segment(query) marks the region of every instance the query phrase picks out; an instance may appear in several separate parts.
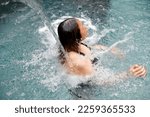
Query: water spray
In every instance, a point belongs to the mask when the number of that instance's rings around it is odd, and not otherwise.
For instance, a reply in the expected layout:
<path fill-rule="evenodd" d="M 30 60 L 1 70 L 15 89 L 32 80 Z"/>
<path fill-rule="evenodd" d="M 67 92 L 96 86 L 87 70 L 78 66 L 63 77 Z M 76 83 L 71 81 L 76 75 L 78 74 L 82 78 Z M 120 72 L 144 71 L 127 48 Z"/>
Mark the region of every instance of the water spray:
<path fill-rule="evenodd" d="M 56 42 L 56 44 L 60 46 L 62 51 L 63 51 L 64 55 L 67 56 L 65 53 L 65 51 L 62 45 L 61 44 L 57 34 L 56 33 L 51 24 L 50 22 L 49 24 L 48 17 L 47 19 L 45 12 L 44 14 L 43 9 L 41 5 L 39 5 L 43 2 L 39 0 L 13 0 L 14 2 L 18 2 L 16 1 L 23 3 L 28 6 L 36 12 L 38 16 L 40 16 L 41 19 L 44 25 L 45 26 L 49 29 L 47 30 L 52 33 L 52 35 L 54 38 Z"/>

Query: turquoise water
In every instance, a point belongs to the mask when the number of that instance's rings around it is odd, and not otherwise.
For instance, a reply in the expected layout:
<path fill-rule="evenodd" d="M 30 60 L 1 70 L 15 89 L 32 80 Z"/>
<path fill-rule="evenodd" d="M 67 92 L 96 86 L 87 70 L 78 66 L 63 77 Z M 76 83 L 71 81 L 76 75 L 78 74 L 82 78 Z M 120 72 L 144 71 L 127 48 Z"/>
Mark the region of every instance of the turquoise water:
<path fill-rule="evenodd" d="M 5 2 L 0 2 L 0 99 L 80 99 L 76 96 L 67 90 L 71 87 L 65 82 L 68 82 L 65 77 L 63 70 L 60 67 L 57 60 L 57 48 L 55 40 L 52 35 L 44 25 L 40 16 L 32 9 L 23 3 L 5 0 Z M 56 28 L 60 21 L 65 17 L 78 17 L 84 20 L 90 30 L 90 37 L 88 42 L 89 44 L 96 43 L 101 43 L 108 46 L 116 44 L 124 53 L 125 57 L 121 60 L 109 53 L 106 53 L 101 55 L 97 55 L 100 59 L 100 66 L 98 66 L 97 71 L 98 75 L 94 77 L 98 79 L 105 78 L 106 76 L 110 76 L 114 73 L 118 73 L 126 70 L 133 64 L 138 63 L 146 66 L 148 71 L 149 73 L 150 66 L 150 15 L 150 0 L 81 0 L 45 0 L 40 4 L 43 9 L 48 21 Z M 148 74 L 145 80 L 141 79 L 130 79 L 120 83 L 108 86 L 103 86 L 95 84 L 81 88 L 74 88 L 73 91 L 76 94 L 81 95 L 82 99 L 150 99 L 150 77 L 148 72 Z M 104 73 L 101 72 L 101 65 L 103 68 Z M 71 81 L 71 85 L 74 85 L 74 81 Z"/>

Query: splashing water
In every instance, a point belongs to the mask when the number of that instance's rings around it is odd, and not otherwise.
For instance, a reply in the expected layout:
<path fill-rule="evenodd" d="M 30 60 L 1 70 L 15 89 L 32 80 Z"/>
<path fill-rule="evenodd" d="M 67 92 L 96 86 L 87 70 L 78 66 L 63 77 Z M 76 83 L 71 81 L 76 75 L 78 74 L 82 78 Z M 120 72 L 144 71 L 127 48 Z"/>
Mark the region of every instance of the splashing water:
<path fill-rule="evenodd" d="M 88 29 L 92 31 L 89 36 L 87 40 L 86 39 L 86 43 L 90 44 L 91 46 L 94 43 L 98 43 L 98 42 L 101 38 L 106 36 L 108 33 L 116 31 L 113 29 L 105 29 L 100 32 L 100 36 L 98 31 L 96 27 L 96 26 L 93 25 L 91 20 L 90 19 L 90 18 L 84 16 L 83 18 L 76 18 L 78 19 L 84 23 L 87 27 Z M 94 83 L 99 82 L 97 83 L 101 84 L 100 81 L 101 83 L 104 79 L 107 80 L 107 78 L 113 77 L 114 73 L 110 69 L 102 67 L 101 64 L 101 62 L 97 63 L 99 64 L 97 69 L 97 75 L 94 76 L 97 77 L 93 79 L 96 80 L 94 79 L 98 80 Z M 84 82 L 88 82 L 87 81 L 92 79 L 90 78 L 84 78 L 76 76 L 68 76 L 65 74 L 66 79 L 65 79 L 64 83 L 65 81 L 67 85 L 70 85 L 70 87 L 75 87 L 79 84 Z M 131 32 L 130 32 L 126 34 L 122 40 L 120 40 L 113 44 L 106 50 L 102 52 L 98 52 L 96 51 L 94 55 L 95 56 L 101 56 L 106 53 L 110 51 L 112 48 L 117 46 L 118 45 L 126 42 L 131 38 L 133 33 Z M 60 23 L 61 22 L 65 20 L 67 18 L 72 18 L 72 16 L 65 16 L 61 17 L 62 18 L 56 20 L 51 23 L 54 28 L 56 35 L 57 33 L 57 28 Z M 45 26 L 41 28 L 39 28 L 39 32 L 41 35 L 45 35 L 46 38 L 49 32 L 47 32 L 48 28 Z M 46 46 L 49 48 L 49 44 L 45 41 L 44 42 L 45 38 L 42 38 L 41 41 Z M 95 40 L 93 39 L 94 37 L 96 38 Z M 102 78 L 99 78 L 100 77 Z"/>
<path fill-rule="evenodd" d="M 49 90 L 55 91 L 59 86 L 62 80 L 61 77 L 65 77 L 65 79 L 63 79 L 63 82 L 68 85 L 65 85 L 69 88 L 70 87 L 75 87 L 79 84 L 92 79 L 73 76 L 68 75 L 63 72 L 62 71 L 60 66 L 58 65 L 57 61 L 52 60 L 52 59 L 57 58 L 58 53 L 57 52 L 58 48 L 55 46 L 54 45 L 56 44 L 56 40 L 54 41 L 51 40 L 52 35 L 51 31 L 45 23 L 44 26 L 45 27 L 40 27 L 38 30 L 39 33 L 41 38 L 41 43 L 48 49 L 45 51 L 36 51 L 32 56 L 32 60 L 28 61 L 25 66 L 28 68 L 30 65 L 39 66 L 40 66 L 40 69 L 39 70 L 35 72 L 34 70 L 32 71 L 33 77 L 37 77 L 34 75 L 38 73 L 41 73 L 37 75 L 45 78 L 43 80 L 42 78 L 39 82 L 47 87 L 48 87 Z M 78 19 L 84 23 L 89 30 L 89 36 L 85 41 L 85 43 L 87 43 L 90 45 L 96 44 L 97 43 L 110 32 L 115 32 L 115 30 L 113 29 L 105 29 L 101 31 L 100 32 L 94 24 L 93 26 L 91 19 L 83 15 L 82 14 L 82 18 L 76 18 Z M 104 81 L 98 77 L 105 79 L 112 77 L 113 77 L 114 73 L 109 69 L 107 68 L 101 67 L 101 63 L 100 61 L 97 70 L 97 75 L 94 76 L 96 77 L 94 80 L 96 79 L 99 84 L 101 84 L 100 82 Z M 114 47 L 121 43 L 125 43 L 127 41 L 131 38 L 132 33 L 129 33 L 125 35 L 123 39 L 113 44 L 105 51 L 101 52 L 95 52 L 95 55 L 93 56 L 100 56 L 108 52 Z M 72 18 L 72 16 L 63 16 L 58 19 L 51 22 L 51 26 L 52 26 L 58 38 L 57 29 L 58 25 L 67 18 Z M 53 68 L 45 72 L 44 68 L 45 69 L 47 69 L 48 66 L 52 66 L 49 68 Z M 53 61 L 53 64 L 50 65 L 48 61 Z M 57 73 L 54 72 L 58 71 L 57 72 Z M 60 72 L 62 73 L 60 74 L 59 72 Z M 57 78 L 55 77 L 58 76 Z M 60 70 L 58 68 L 60 68 Z"/>
<path fill-rule="evenodd" d="M 55 29 L 54 30 L 51 25 L 48 21 L 45 14 L 42 11 L 42 7 L 36 2 L 38 1 L 31 1 L 33 2 L 25 1 L 23 0 L 24 3 L 28 5 L 35 10 L 36 10 L 36 11 L 40 16 L 44 24 L 44 27 L 39 29 L 39 33 L 43 35 L 45 35 L 45 40 L 43 37 L 42 42 L 47 48 L 51 47 L 55 47 L 54 46 L 56 42 L 57 39 L 57 42 L 59 42 L 58 39 L 57 30 L 56 32 L 59 23 L 65 19 L 65 18 L 69 18 L 71 16 L 64 16 L 57 20 L 53 23 L 52 22 L 52 26 L 53 24 Z M 114 30 L 112 29 L 108 29 L 110 30 L 105 29 L 100 33 L 102 34 L 98 36 L 97 33 L 97 29 L 94 25 L 93 26 L 91 21 L 88 17 L 87 19 L 84 15 L 81 16 L 85 18 L 76 18 L 78 19 L 84 22 L 84 23 L 89 29 L 93 31 L 87 39 L 86 42 L 90 44 L 93 44 L 98 42 L 99 40 L 97 39 L 100 39 L 105 36 L 105 35 L 111 31 L 114 32 Z M 50 57 L 52 53 L 53 53 L 57 55 L 56 52 L 52 51 L 50 50 L 52 49 L 48 49 L 48 51 L 43 53 L 44 54 L 37 57 L 34 54 L 33 56 L 33 60 L 35 61 L 32 63 L 31 61 L 31 63 L 37 64 L 37 63 L 33 63 L 39 61 L 41 61 L 43 57 L 41 56 L 44 56 L 44 58 L 49 58 L 49 55 Z M 108 52 L 111 48 L 120 43 L 123 43 L 124 40 L 121 41 L 116 43 L 109 48 L 104 52 L 102 53 L 104 53 Z M 56 39 L 55 41 L 53 37 L 53 42 L 52 39 L 53 35 L 55 38 Z M 42 83 L 44 83 L 43 80 Z M 48 55 L 47 57 L 45 56 Z M 81 81 L 83 82 L 82 79 Z M 74 83 L 77 84 L 79 83 Z M 50 83 L 49 81 L 48 83 Z M 55 33 L 54 31 L 55 30 Z M 93 41 L 90 41 L 91 40 Z M 105 75 L 106 77 L 106 74 Z"/>
<path fill-rule="evenodd" d="M 33 0 L 32 1 L 26 0 L 18 0 L 21 1 L 23 3 L 24 3 L 33 9 L 40 17 L 45 27 L 43 27 L 45 28 L 40 30 L 40 31 L 45 30 L 48 32 L 46 34 L 49 41 L 51 41 L 50 46 L 51 47 L 53 48 L 55 45 L 57 41 L 57 44 L 61 45 L 59 40 L 58 37 L 53 28 L 49 22 L 48 17 L 47 19 L 45 12 L 44 14 L 43 9 L 41 5 L 40 6 L 40 2 L 41 2 L 43 1 Z M 61 46 L 62 50 L 64 51 L 63 47 Z"/>
<path fill-rule="evenodd" d="M 115 9 L 125 10 L 124 9 L 116 6 L 120 1 L 118 0 L 113 2 L 112 7 L 115 7 L 116 9 L 113 8 L 109 11 L 110 15 L 105 19 L 107 24 L 106 25 L 100 22 L 101 17 L 94 12 L 89 15 L 86 11 L 90 10 L 83 7 L 82 5 L 82 10 L 76 14 L 74 9 L 66 5 L 60 8 L 59 2 L 65 2 L 62 4 L 67 4 L 71 1 L 55 1 L 59 4 L 54 4 L 49 1 L 45 1 L 50 5 L 46 13 L 41 9 L 43 9 L 40 2 L 21 0 L 29 3 L 23 2 L 34 9 L 28 12 L 27 14 L 23 12 L 17 18 L 13 16 L 15 20 L 14 32 L 9 34 L 6 33 L 5 37 L 6 38 L 2 37 L 2 42 L 0 46 L 1 57 L 0 58 L 2 60 L 0 64 L 1 71 L 0 71 L 2 79 L 1 78 L 0 87 L 2 92 L 3 98 L 12 99 L 73 99 L 68 92 L 68 89 L 72 88 L 77 87 L 78 84 L 91 80 L 95 83 L 92 87 L 85 89 L 84 88 L 80 90 L 88 93 L 93 92 L 92 99 L 134 99 L 149 98 L 149 85 L 148 87 L 149 79 L 146 83 L 141 80 L 133 80 L 112 86 L 109 88 L 100 86 L 103 82 L 103 80 L 112 79 L 115 77 L 115 72 L 122 71 L 129 67 L 132 63 L 149 63 L 149 56 L 150 55 L 146 56 L 149 51 L 147 47 L 149 42 L 148 37 L 148 27 L 147 27 L 149 23 L 147 19 L 143 17 L 137 16 L 134 21 L 134 15 L 129 17 L 130 13 L 122 15 L 120 11 Z M 85 24 L 89 30 L 89 37 L 84 41 L 89 45 L 96 44 L 106 39 L 106 44 L 110 45 L 106 51 L 94 51 L 95 56 L 99 58 L 99 62 L 95 67 L 96 71 L 95 75 L 91 78 L 82 78 L 75 76 L 71 76 L 67 75 L 57 59 L 58 53 L 57 41 L 54 35 L 58 36 L 57 33 L 57 28 L 60 22 L 67 18 L 71 17 L 74 15 Z M 126 60 L 121 61 L 118 59 L 114 59 L 109 52 L 114 47 L 118 47 L 118 46 L 129 54 L 126 58 Z M 7 29 L 12 26 L 8 24 L 4 29 L 7 33 L 12 31 Z M 51 21 L 45 16 L 49 13 Z M 3 3 L 1 5 L 6 6 L 11 3 Z M 132 6 L 126 4 L 127 6 L 132 8 Z M 29 8 L 24 9 L 20 9 L 23 11 Z M 137 42 L 137 45 L 133 42 L 133 41 Z M 144 58 L 140 56 L 144 54 Z M 116 65 L 115 70 L 113 65 Z M 133 6 L 136 5 L 138 4 L 132 4 Z M 6 13 L 6 19 L 8 16 Z M 141 18 L 141 21 L 137 20 Z M 16 25 L 20 23 L 20 26 Z M 29 35 L 32 33 L 34 33 L 33 35 Z M 140 52 L 140 55 L 136 54 Z M 84 99 L 87 99 L 86 95 Z M 137 46 L 141 45 L 140 48 Z M 51 26 L 53 28 L 51 31 Z M 118 70 L 118 65 L 120 67 Z M 29 33 L 25 30 L 28 30 Z M 136 92 L 139 91 L 139 94 Z M 0 17 L 1 19 L 4 17 Z M 101 24 L 103 25 L 101 28 Z M 145 44 L 146 46 L 142 46 Z"/>
<path fill-rule="evenodd" d="M 102 55 L 106 53 L 111 51 L 112 48 L 116 47 L 120 44 L 122 44 L 126 42 L 130 39 L 131 39 L 133 34 L 135 33 L 131 32 L 130 32 L 126 34 L 125 35 L 123 39 L 116 42 L 109 47 L 107 47 L 109 48 L 101 52 L 96 52 L 97 56 L 98 54 Z"/>

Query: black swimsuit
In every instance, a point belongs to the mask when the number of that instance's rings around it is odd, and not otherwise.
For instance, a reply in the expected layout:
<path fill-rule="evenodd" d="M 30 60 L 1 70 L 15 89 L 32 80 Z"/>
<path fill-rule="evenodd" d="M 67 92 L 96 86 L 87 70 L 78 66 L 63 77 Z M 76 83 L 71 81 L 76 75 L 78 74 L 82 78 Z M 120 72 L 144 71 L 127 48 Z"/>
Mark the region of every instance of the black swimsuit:
<path fill-rule="evenodd" d="M 70 94 L 74 97 L 72 98 L 79 99 L 90 99 L 89 91 L 92 87 L 93 86 L 91 80 L 89 81 L 85 82 L 87 83 L 83 83 L 77 84 L 79 85 L 75 88 L 69 89 Z"/>
<path fill-rule="evenodd" d="M 96 59 L 95 57 L 92 61 L 91 59 L 92 64 L 96 64 L 98 61 L 97 57 Z M 83 43 L 80 43 L 85 46 L 91 50 L 91 48 L 87 45 Z M 82 52 L 79 52 L 79 54 L 84 56 L 86 55 Z"/>

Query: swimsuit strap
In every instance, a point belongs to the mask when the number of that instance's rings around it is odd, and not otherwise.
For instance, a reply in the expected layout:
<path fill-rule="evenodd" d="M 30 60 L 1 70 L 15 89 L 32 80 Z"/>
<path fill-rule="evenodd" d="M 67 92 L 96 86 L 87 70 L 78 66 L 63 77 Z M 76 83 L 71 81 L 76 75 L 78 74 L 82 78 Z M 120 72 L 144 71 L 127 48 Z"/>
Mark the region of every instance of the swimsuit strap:
<path fill-rule="evenodd" d="M 86 55 L 82 52 L 79 52 L 79 54 L 84 56 Z"/>
<path fill-rule="evenodd" d="M 87 44 L 83 43 L 80 43 L 85 46 L 91 50 L 91 49 Z"/>
<path fill-rule="evenodd" d="M 91 59 L 92 64 L 96 64 L 98 61 L 97 57 L 96 59 L 95 57 L 92 61 Z M 80 43 L 85 46 L 91 50 L 91 48 L 87 45 L 83 43 Z M 79 52 L 79 54 L 84 56 L 86 55 L 82 52 Z"/>

